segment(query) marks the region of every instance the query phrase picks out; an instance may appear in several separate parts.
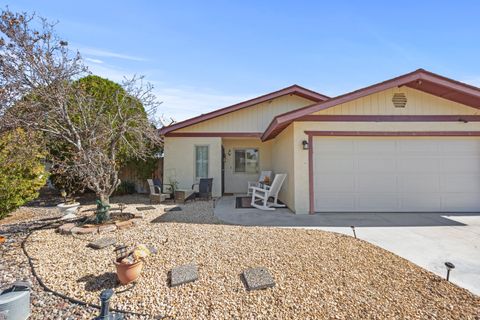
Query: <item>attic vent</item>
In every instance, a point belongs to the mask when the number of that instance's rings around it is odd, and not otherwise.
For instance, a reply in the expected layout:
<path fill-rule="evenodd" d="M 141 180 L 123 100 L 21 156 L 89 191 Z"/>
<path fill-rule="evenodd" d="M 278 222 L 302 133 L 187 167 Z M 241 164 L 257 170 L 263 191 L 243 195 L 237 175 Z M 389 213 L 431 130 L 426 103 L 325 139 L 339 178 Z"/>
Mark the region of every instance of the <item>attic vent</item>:
<path fill-rule="evenodd" d="M 404 93 L 395 93 L 393 96 L 392 101 L 395 107 L 398 108 L 403 108 L 406 106 L 407 100 L 407 99 Z"/>

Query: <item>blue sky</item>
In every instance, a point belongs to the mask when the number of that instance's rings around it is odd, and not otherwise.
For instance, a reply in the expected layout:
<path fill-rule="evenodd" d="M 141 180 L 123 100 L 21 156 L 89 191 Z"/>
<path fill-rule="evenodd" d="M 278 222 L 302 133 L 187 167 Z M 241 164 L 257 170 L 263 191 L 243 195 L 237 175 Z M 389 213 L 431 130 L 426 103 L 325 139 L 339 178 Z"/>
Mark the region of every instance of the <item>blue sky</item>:
<path fill-rule="evenodd" d="M 68 40 L 71 46 L 79 50 L 94 73 L 118 81 L 125 75 L 142 74 L 155 85 L 155 91 L 162 104 L 158 113 L 181 120 L 285 87 L 295 83 L 330 96 L 341 94 L 408 72 L 421 67 L 461 81 L 480 86 L 480 1 L 328 1 L 173 1 L 52 1 L 17 0 L 3 3 L 13 10 L 35 12 L 50 19 L 59 21 L 57 28 L 59 34 Z"/>

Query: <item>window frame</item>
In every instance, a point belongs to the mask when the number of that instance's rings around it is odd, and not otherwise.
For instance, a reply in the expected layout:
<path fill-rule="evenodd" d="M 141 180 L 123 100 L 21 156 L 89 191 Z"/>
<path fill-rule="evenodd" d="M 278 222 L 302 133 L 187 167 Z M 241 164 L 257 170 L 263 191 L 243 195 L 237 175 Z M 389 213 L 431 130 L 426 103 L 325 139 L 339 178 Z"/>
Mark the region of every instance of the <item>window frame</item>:
<path fill-rule="evenodd" d="M 244 174 L 251 175 L 258 174 L 260 171 L 260 149 L 257 147 L 247 147 L 243 148 L 236 148 L 234 149 L 233 158 L 233 173 L 236 174 Z M 247 172 L 246 169 L 247 168 L 246 163 L 246 151 L 248 150 L 255 150 L 257 154 L 256 168 L 256 172 Z M 245 166 L 245 171 L 237 171 L 236 162 L 236 155 L 237 151 L 242 151 L 244 152 Z"/>
<path fill-rule="evenodd" d="M 194 145 L 194 175 L 195 181 L 197 181 L 202 178 L 208 178 L 210 169 L 209 170 L 210 160 L 210 146 L 208 145 L 198 144 L 200 145 Z M 206 175 L 205 177 L 201 176 L 198 176 L 197 167 L 197 160 L 198 162 L 197 155 L 197 148 L 199 148 L 200 147 L 205 147 L 207 151 L 206 168 Z"/>

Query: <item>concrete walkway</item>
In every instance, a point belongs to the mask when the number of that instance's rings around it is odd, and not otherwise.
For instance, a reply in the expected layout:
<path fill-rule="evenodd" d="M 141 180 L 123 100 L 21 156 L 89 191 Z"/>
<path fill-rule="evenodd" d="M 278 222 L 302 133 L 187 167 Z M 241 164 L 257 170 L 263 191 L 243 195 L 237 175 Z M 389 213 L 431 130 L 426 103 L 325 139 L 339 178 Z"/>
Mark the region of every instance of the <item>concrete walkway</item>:
<path fill-rule="evenodd" d="M 287 209 L 278 209 L 274 211 L 263 211 L 255 209 L 235 209 L 235 197 L 223 197 L 217 202 L 214 214 L 221 220 L 231 224 L 252 226 L 296 227 L 318 229 L 352 235 L 351 225 L 355 226 L 357 237 L 379 246 L 413 262 L 418 265 L 438 275 L 444 277 L 446 273 L 444 262 L 449 261 L 455 264 L 456 268 L 451 273 L 450 280 L 454 283 L 467 289 L 480 296 L 480 213 L 453 213 L 449 214 L 433 213 L 324 213 L 312 215 L 296 215 Z"/>

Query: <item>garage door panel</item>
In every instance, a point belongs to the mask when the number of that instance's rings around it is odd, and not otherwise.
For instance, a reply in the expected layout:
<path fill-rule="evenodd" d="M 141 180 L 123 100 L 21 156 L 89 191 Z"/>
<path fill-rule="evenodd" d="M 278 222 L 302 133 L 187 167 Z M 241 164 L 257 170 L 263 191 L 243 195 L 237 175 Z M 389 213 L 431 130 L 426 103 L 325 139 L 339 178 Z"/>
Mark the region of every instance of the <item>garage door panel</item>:
<path fill-rule="evenodd" d="M 324 211 L 417 212 L 480 212 L 480 138 L 449 138 L 431 137 L 427 138 L 369 137 L 348 138 L 344 137 L 315 137 L 313 141 L 314 175 L 314 211 Z"/>
<path fill-rule="evenodd" d="M 367 140 L 355 141 L 354 144 L 355 153 L 359 155 L 367 154 L 368 155 L 376 154 L 381 155 L 382 153 L 389 154 L 393 153 L 396 148 L 396 142 L 391 140 L 386 139 L 384 140 L 379 140 L 375 141 Z"/>
<path fill-rule="evenodd" d="M 359 211 L 363 211 L 386 212 L 392 210 L 392 208 L 399 209 L 397 195 L 394 193 L 365 193 L 360 195 L 356 194 L 356 209 Z"/>
<path fill-rule="evenodd" d="M 364 172 L 392 172 L 396 167 L 396 160 L 391 157 L 384 157 L 378 156 L 376 157 L 362 157 L 357 159 L 357 167 L 362 168 Z"/>
<path fill-rule="evenodd" d="M 442 207 L 441 195 L 437 193 L 405 193 L 399 195 L 400 207 L 400 211 L 414 212 L 417 211 L 441 211 Z"/>
<path fill-rule="evenodd" d="M 440 177 L 440 187 L 441 191 L 446 192 L 471 192 L 471 190 L 480 190 L 480 175 L 460 174 L 447 174 Z"/>
<path fill-rule="evenodd" d="M 440 192 L 440 179 L 438 174 L 432 173 L 430 174 L 421 173 L 417 174 L 410 174 L 398 175 L 398 192 L 414 192 L 423 193 Z"/>
<path fill-rule="evenodd" d="M 397 189 L 396 176 L 392 176 L 391 174 L 384 173 L 382 174 L 378 174 L 374 175 L 370 174 L 357 174 L 356 179 L 356 184 L 357 182 L 356 189 L 359 190 L 363 190 L 371 192 L 396 192 Z"/>
<path fill-rule="evenodd" d="M 398 167 L 398 171 L 402 173 L 413 173 L 438 172 L 439 168 L 440 168 L 439 159 L 435 157 L 418 157 L 406 156 L 401 158 L 397 158 Z"/>
<path fill-rule="evenodd" d="M 341 156 L 343 157 L 335 156 L 337 157 L 332 157 L 323 157 L 317 160 L 315 164 L 315 172 L 320 173 L 329 173 L 336 172 L 341 173 L 354 172 L 355 168 L 355 162 L 353 156 L 349 157 Z"/>
<path fill-rule="evenodd" d="M 420 139 L 418 140 L 397 140 L 398 145 L 397 152 L 404 154 L 413 155 L 430 155 L 439 151 L 439 147 L 437 143 L 433 143 L 429 140 Z"/>
<path fill-rule="evenodd" d="M 320 152 L 323 154 L 333 154 L 331 153 L 340 154 L 353 154 L 354 152 L 354 142 L 350 140 L 327 140 L 323 142 L 320 148 L 315 149 L 315 152 Z"/>
<path fill-rule="evenodd" d="M 323 174 L 321 181 L 320 179 L 314 188 L 319 192 L 335 192 L 346 193 L 355 191 L 355 176 L 351 174 L 334 174 L 328 173 L 330 174 Z"/>
<path fill-rule="evenodd" d="M 325 211 L 336 211 L 351 212 L 355 211 L 355 199 L 354 194 L 344 193 L 324 193 L 315 198 L 315 208 L 321 208 Z"/>
<path fill-rule="evenodd" d="M 444 172 L 459 172 L 457 173 L 466 172 L 471 172 L 480 173 L 480 158 L 476 157 L 463 157 L 458 156 L 445 158 L 440 159 L 440 169 Z"/>
<path fill-rule="evenodd" d="M 453 212 L 457 211 L 464 212 L 477 212 L 480 207 L 480 198 L 477 193 L 451 193 L 442 195 L 442 211 L 447 212 Z"/>
<path fill-rule="evenodd" d="M 467 139 L 463 140 L 455 139 L 448 139 L 443 141 L 439 145 L 439 152 L 444 155 L 466 155 L 468 156 L 474 154 L 480 154 L 480 143 L 475 139 Z"/>

